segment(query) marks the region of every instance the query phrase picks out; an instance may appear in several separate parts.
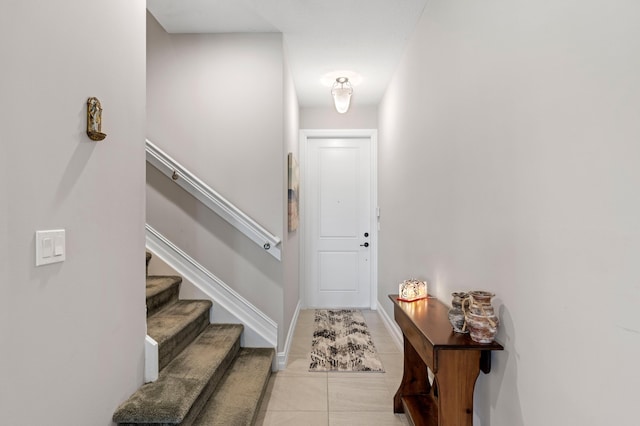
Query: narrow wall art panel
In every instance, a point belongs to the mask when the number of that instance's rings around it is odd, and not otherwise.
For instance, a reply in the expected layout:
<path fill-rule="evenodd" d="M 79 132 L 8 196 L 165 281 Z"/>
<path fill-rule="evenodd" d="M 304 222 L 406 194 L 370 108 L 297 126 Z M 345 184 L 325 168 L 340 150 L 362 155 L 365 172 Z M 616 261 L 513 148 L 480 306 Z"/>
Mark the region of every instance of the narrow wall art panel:
<path fill-rule="evenodd" d="M 297 230 L 299 222 L 299 167 L 293 153 L 289 153 L 288 156 L 288 230 L 292 232 Z"/>

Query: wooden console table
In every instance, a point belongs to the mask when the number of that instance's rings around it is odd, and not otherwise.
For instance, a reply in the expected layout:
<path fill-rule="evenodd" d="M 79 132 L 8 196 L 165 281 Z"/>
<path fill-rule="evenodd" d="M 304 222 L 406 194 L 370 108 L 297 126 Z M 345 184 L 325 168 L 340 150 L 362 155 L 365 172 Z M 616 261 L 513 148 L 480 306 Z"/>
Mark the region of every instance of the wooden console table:
<path fill-rule="evenodd" d="M 406 413 L 411 424 L 417 426 L 473 426 L 473 396 L 475 383 L 480 371 L 490 373 L 491 350 L 502 350 L 503 346 L 496 342 L 485 344 L 473 342 L 468 334 L 455 333 L 448 319 L 449 307 L 434 298 L 430 298 L 411 302 L 397 301 L 398 295 L 388 295 L 394 304 L 394 318 L 402 330 L 404 341 L 404 371 L 401 384 L 394 397 L 394 413 Z M 428 380 L 427 365 L 435 376 L 432 386 Z"/>

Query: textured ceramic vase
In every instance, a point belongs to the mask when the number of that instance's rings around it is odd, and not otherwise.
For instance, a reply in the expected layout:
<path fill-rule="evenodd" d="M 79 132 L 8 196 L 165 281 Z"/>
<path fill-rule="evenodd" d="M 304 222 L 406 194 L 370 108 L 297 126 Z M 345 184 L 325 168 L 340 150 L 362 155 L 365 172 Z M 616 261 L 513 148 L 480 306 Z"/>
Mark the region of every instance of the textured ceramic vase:
<path fill-rule="evenodd" d="M 471 291 L 468 295 L 468 304 L 465 304 L 465 315 L 466 325 L 469 330 L 471 339 L 479 343 L 492 343 L 497 332 L 499 323 L 498 318 L 495 314 L 491 301 L 495 294 L 484 291 Z"/>
<path fill-rule="evenodd" d="M 452 308 L 448 312 L 449 320 L 455 332 L 462 333 L 467 333 L 468 331 L 467 327 L 465 327 L 465 314 L 462 305 L 469 295 L 465 292 L 452 292 Z"/>

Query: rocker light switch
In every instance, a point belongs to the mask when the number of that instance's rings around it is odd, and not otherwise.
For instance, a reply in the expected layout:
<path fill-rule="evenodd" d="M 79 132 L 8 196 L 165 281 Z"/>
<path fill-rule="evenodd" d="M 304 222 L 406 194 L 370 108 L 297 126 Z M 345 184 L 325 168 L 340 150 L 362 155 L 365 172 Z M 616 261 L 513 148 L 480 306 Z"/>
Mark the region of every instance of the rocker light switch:
<path fill-rule="evenodd" d="M 65 248 L 64 230 L 63 232 L 62 230 L 62 235 L 56 235 L 54 239 L 54 256 L 58 257 L 60 256 L 64 256 Z"/>
<path fill-rule="evenodd" d="M 49 237 L 45 237 L 42 241 L 42 257 L 45 258 L 49 258 L 53 256 L 53 239 Z"/>
<path fill-rule="evenodd" d="M 63 228 L 58 230 L 36 231 L 36 239 L 35 243 L 36 253 L 36 266 L 39 266 L 54 263 L 61 262 L 66 259 L 65 234 L 65 230 Z"/>

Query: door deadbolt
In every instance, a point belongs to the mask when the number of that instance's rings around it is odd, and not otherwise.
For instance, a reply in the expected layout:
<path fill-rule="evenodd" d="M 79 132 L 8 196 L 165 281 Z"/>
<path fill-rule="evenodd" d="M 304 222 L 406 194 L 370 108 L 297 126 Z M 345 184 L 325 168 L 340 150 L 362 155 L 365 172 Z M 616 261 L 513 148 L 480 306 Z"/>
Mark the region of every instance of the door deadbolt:
<path fill-rule="evenodd" d="M 365 247 L 369 247 L 369 243 L 368 242 L 364 242 L 366 243 L 359 245 Z"/>

